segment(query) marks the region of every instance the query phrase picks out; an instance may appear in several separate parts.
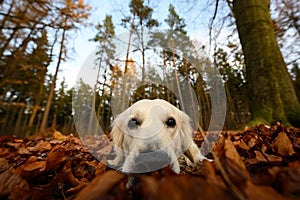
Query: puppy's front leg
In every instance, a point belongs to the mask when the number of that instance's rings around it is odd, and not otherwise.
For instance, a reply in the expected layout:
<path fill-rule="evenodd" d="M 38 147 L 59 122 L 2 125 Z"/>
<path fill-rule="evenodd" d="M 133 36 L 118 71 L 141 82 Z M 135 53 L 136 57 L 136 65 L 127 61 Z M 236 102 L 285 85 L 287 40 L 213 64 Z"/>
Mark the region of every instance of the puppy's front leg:
<path fill-rule="evenodd" d="M 115 166 L 119 164 L 123 161 L 123 156 L 124 158 L 123 151 L 120 149 L 115 147 L 116 158 L 115 156 L 114 160 L 109 160 L 107 161 L 109 165 Z"/>
<path fill-rule="evenodd" d="M 167 150 L 167 154 L 168 154 L 172 162 L 173 161 L 174 161 L 171 165 L 172 170 L 177 174 L 181 173 L 180 172 L 180 166 L 176 155 L 172 148 L 168 148 Z"/>
<path fill-rule="evenodd" d="M 140 150 L 144 148 L 145 147 L 141 144 L 137 144 L 133 143 L 132 144 L 130 148 L 131 149 L 127 156 L 126 154 L 124 163 L 122 169 L 123 172 L 127 173 L 131 173 L 136 169 L 134 169 L 136 162 L 136 160 L 139 154 Z"/>
<path fill-rule="evenodd" d="M 133 152 L 130 152 L 126 158 L 125 157 L 125 161 L 122 168 L 122 172 L 127 173 L 132 173 L 134 169 L 134 164 L 138 154 Z"/>
<path fill-rule="evenodd" d="M 195 143 L 192 143 L 192 144 L 184 154 L 184 155 L 188 157 L 190 161 L 194 164 L 196 164 L 204 160 L 213 161 L 209 159 L 208 159 L 204 156 L 202 154 L 198 147 Z"/>

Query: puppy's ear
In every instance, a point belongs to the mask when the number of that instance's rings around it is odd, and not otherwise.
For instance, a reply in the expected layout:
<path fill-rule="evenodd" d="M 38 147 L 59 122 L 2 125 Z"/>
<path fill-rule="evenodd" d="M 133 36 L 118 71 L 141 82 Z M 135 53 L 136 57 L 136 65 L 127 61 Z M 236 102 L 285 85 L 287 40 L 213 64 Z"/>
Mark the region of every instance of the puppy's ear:
<path fill-rule="evenodd" d="M 113 144 L 118 148 L 123 149 L 122 146 L 123 146 L 124 134 L 122 131 L 120 127 L 120 124 L 116 121 L 118 120 L 115 120 L 112 125 L 112 130 L 110 134 L 111 137 L 113 141 Z"/>
<path fill-rule="evenodd" d="M 183 141 L 190 142 L 190 139 L 192 139 L 192 136 L 193 130 L 190 124 L 191 121 L 188 115 L 183 112 L 181 112 L 181 116 L 180 117 L 181 121 L 180 126 L 181 124 L 180 129 L 180 134 L 182 141 L 183 143 Z M 189 140 L 186 139 L 188 138 Z"/>
<path fill-rule="evenodd" d="M 182 118 L 181 116 L 182 121 L 180 129 L 180 135 L 182 146 L 186 150 L 184 154 L 185 155 L 188 157 L 191 162 L 196 163 L 199 161 L 199 155 L 201 154 L 199 149 L 193 140 L 193 134 L 192 136 L 193 130 L 190 124 L 190 120 L 189 116 L 182 112 Z"/>

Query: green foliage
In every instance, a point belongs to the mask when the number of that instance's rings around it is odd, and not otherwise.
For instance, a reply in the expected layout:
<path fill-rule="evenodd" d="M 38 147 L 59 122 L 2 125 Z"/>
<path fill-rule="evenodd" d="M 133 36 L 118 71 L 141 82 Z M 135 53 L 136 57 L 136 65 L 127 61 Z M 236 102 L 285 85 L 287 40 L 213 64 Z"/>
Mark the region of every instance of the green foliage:
<path fill-rule="evenodd" d="M 169 14 L 166 20 L 165 21 L 171 30 L 175 31 L 176 32 L 180 32 L 178 33 L 186 35 L 188 33 L 183 29 L 187 26 L 186 25 L 183 18 L 180 17 L 175 10 L 174 6 L 171 3 L 169 6 Z"/>
<path fill-rule="evenodd" d="M 130 11 L 133 15 L 134 16 L 138 17 L 137 24 L 135 24 L 135 29 L 141 28 L 142 29 L 145 27 L 149 28 L 153 27 L 158 26 L 158 21 L 152 18 L 153 9 L 145 4 L 144 0 L 131 0 L 131 1 L 129 5 Z M 128 21 L 128 18 L 127 19 Z"/>
<path fill-rule="evenodd" d="M 247 84 L 245 66 L 243 55 L 240 51 L 236 51 L 231 53 L 227 53 L 224 49 L 219 48 L 214 54 L 214 58 L 215 64 L 221 75 L 224 82 L 225 89 L 227 98 L 227 107 L 226 126 L 231 129 L 242 128 L 249 121 L 250 117 L 250 109 Z M 232 55 L 232 57 L 229 56 Z"/>

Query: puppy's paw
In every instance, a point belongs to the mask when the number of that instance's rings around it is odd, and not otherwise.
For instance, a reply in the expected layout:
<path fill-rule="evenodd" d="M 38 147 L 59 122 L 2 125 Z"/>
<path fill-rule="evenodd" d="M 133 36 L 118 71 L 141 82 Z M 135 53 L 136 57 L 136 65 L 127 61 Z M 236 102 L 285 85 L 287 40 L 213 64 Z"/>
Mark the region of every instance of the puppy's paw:
<path fill-rule="evenodd" d="M 171 169 L 177 174 L 181 173 L 180 172 L 180 168 L 179 163 L 180 162 L 176 161 L 171 164 Z"/>
<path fill-rule="evenodd" d="M 116 166 L 120 163 L 119 159 L 115 159 L 113 160 L 107 160 L 108 165 L 115 166 Z"/>
<path fill-rule="evenodd" d="M 206 158 L 207 157 L 203 156 L 201 152 L 199 152 L 199 161 L 202 162 L 205 160 L 210 161 L 208 162 L 213 162 L 214 160 Z"/>

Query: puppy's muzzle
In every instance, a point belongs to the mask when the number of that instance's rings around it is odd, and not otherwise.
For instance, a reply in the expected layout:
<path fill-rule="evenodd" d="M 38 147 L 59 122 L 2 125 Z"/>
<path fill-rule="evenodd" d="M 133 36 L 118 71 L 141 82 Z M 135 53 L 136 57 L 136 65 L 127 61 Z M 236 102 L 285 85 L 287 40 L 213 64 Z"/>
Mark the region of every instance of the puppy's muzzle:
<path fill-rule="evenodd" d="M 134 170 L 132 171 L 136 172 L 139 172 L 152 171 L 160 169 L 163 167 L 167 166 L 171 163 L 171 159 L 169 155 L 164 151 L 160 150 L 156 150 L 158 151 L 148 152 L 140 152 L 138 156 L 136 157 L 134 165 L 133 164 Z"/>

